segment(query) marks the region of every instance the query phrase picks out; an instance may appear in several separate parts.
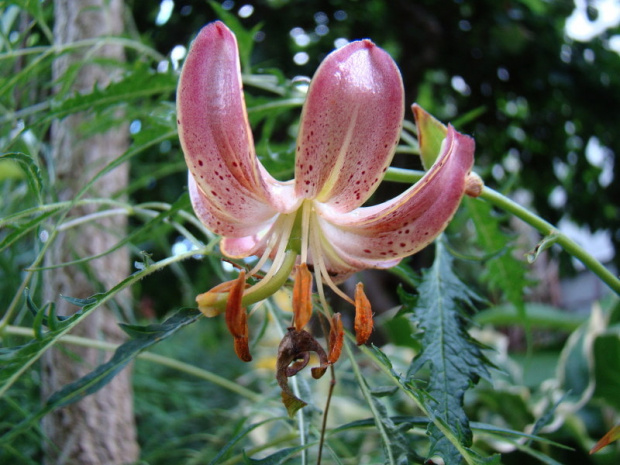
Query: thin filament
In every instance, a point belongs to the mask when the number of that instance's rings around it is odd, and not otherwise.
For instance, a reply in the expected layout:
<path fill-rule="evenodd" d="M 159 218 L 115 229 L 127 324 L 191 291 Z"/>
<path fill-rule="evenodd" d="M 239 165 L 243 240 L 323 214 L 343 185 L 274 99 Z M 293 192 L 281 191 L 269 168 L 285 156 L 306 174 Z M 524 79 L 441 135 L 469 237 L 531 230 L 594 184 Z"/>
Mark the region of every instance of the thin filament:
<path fill-rule="evenodd" d="M 270 237 L 267 245 L 262 255 L 259 260 L 256 264 L 248 273 L 249 276 L 254 276 L 264 265 L 269 258 L 273 249 L 276 245 L 279 234 L 275 234 Z M 277 220 L 280 221 L 280 219 Z"/>
<path fill-rule="evenodd" d="M 279 237 L 278 242 L 278 248 L 271 267 L 265 276 L 255 285 L 247 289 L 244 295 L 246 295 L 259 289 L 268 283 L 273 276 L 280 268 L 284 260 L 286 254 L 286 250 L 293 226 L 295 217 L 292 215 L 288 215 L 283 218 L 282 232 Z"/>
<path fill-rule="evenodd" d="M 320 231 L 318 224 L 313 224 L 311 231 L 312 248 L 313 254 L 313 262 L 315 266 L 315 276 L 317 279 L 317 287 L 319 282 L 319 276 L 322 276 L 321 283 L 325 282 L 334 292 L 346 301 L 354 305 L 354 301 L 335 285 L 328 273 L 323 258 L 323 251 L 321 246 L 321 242 L 319 237 Z"/>
<path fill-rule="evenodd" d="M 311 211 L 312 206 L 310 202 L 304 201 L 302 209 L 302 226 L 301 249 L 301 263 L 307 263 L 309 242 L 310 217 Z"/>

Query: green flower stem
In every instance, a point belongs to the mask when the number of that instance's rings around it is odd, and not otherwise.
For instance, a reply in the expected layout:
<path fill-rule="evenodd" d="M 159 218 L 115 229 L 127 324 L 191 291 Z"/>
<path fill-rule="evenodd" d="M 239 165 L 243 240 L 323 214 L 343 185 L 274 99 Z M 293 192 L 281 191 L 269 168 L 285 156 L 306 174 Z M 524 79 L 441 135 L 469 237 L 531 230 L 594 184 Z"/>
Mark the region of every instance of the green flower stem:
<path fill-rule="evenodd" d="M 386 181 L 390 181 L 411 184 L 415 183 L 423 177 L 425 173 L 424 171 L 404 169 L 402 168 L 390 167 L 385 174 L 384 179 Z"/>
<path fill-rule="evenodd" d="M 137 359 L 153 362 L 194 376 L 212 383 L 246 398 L 255 403 L 263 402 L 264 397 L 238 384 L 211 372 L 186 363 L 181 362 L 173 358 L 167 357 L 150 352 L 144 351 L 137 355 Z M 63 343 L 113 352 L 120 346 L 100 340 L 91 339 L 72 335 L 65 335 L 60 338 L 59 342 Z M 33 329 L 22 327 L 9 325 L 3 330 L 7 334 L 32 338 L 35 337 Z"/>
<path fill-rule="evenodd" d="M 558 244 L 568 253 L 579 260 L 613 290 L 616 294 L 620 295 L 620 280 L 589 253 L 575 242 L 547 221 L 539 217 L 507 197 L 492 189 L 485 186 L 482 191 L 480 197 L 496 206 L 509 212 L 521 219 L 536 229 L 542 234 L 546 236 L 553 236 L 553 242 Z"/>
<path fill-rule="evenodd" d="M 389 436 L 381 419 L 381 415 L 376 406 L 372 398 L 372 396 L 365 379 L 360 369 L 354 354 L 350 347 L 350 341 L 345 340 L 343 345 L 350 362 L 356 379 L 364 397 L 371 411 L 375 421 L 375 424 L 380 434 L 381 439 L 385 446 L 386 457 L 387 461 L 390 465 L 395 465 L 396 462 L 391 449 Z M 353 340 L 352 336 L 347 331 L 347 339 Z M 378 363 L 377 364 L 382 367 L 382 364 Z"/>
<path fill-rule="evenodd" d="M 545 236 L 552 238 L 552 243 L 557 243 L 568 253 L 580 261 L 595 274 L 617 294 L 620 295 L 620 279 L 611 272 L 583 248 L 551 224 L 502 194 L 484 185 L 480 198 L 510 213 L 524 221 Z M 413 184 L 423 177 L 424 172 L 397 168 L 389 168 L 385 176 L 385 180 Z"/>

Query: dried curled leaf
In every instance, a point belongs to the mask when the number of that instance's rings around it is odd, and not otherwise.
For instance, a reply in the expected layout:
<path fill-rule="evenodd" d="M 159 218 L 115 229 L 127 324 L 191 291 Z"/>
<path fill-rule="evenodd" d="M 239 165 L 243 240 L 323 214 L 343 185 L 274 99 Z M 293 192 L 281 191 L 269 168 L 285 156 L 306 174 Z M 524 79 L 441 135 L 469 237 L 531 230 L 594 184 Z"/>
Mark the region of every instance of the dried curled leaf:
<path fill-rule="evenodd" d="M 293 302 L 294 326 L 297 331 L 301 331 L 309 321 L 312 315 L 312 275 L 309 270 L 306 263 L 301 263 L 296 269 L 293 293 Z"/>
<path fill-rule="evenodd" d="M 364 292 L 362 283 L 358 283 L 356 287 L 355 296 L 355 311 L 356 309 L 354 324 L 354 328 L 356 335 L 356 341 L 357 345 L 363 345 L 368 341 L 373 329 L 372 311 L 370 302 Z"/>
<path fill-rule="evenodd" d="M 324 373 L 329 363 L 325 351 L 312 335 L 305 331 L 299 331 L 291 327 L 285 335 L 280 344 L 278 350 L 276 369 L 276 379 L 282 391 L 282 400 L 288 412 L 291 417 L 301 408 L 308 404 L 295 396 L 288 384 L 288 378 L 296 374 L 307 365 L 310 357 L 310 352 L 314 352 L 318 355 L 320 362 L 320 366 L 312 369 L 312 376 L 316 379 L 320 378 Z"/>

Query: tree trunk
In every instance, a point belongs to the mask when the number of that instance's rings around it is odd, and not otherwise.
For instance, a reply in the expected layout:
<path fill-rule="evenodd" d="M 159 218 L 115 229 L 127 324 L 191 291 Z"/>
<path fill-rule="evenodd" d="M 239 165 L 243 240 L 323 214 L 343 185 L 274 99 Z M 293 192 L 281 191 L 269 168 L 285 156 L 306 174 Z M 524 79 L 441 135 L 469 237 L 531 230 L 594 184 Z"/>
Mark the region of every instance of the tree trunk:
<path fill-rule="evenodd" d="M 100 391 L 76 403 L 53 412 L 43 419 L 46 464 L 121 464 L 135 462 L 139 455 L 133 411 L 133 395 L 131 387 L 130 370 L 126 369 Z M 126 125 L 89 137 L 83 135 L 83 122 L 91 116 L 76 114 L 54 123 L 51 132 L 56 191 L 60 200 L 70 200 L 103 167 L 128 149 L 128 133 Z M 82 298 L 113 286 L 129 274 L 129 258 L 126 250 L 120 250 L 82 266 L 64 267 L 47 272 L 45 276 L 45 300 L 56 301 L 59 315 L 75 312 L 75 307 L 60 299 L 59 294 Z M 54 34 L 57 45 L 95 37 L 121 33 L 123 23 L 122 0 L 55 0 L 55 19 Z M 101 253 L 109 249 L 125 234 L 126 222 L 125 217 L 115 216 L 65 231 L 58 236 L 47 257 L 47 264 L 55 264 Z M 47 352 L 42 360 L 42 393 L 44 399 L 60 388 L 86 374 L 110 356 L 95 349 L 57 347 Z M 112 308 L 98 308 L 74 330 L 75 335 L 121 343 L 123 336 Z M 123 48 L 106 44 L 99 47 L 80 49 L 73 53 L 60 56 L 54 64 L 53 75 L 57 81 L 73 64 L 99 57 L 120 62 L 124 60 Z M 95 86 L 104 87 L 114 78 L 114 71 L 91 62 L 81 67 L 71 91 L 90 92 Z M 108 198 L 127 186 L 128 166 L 121 166 L 102 178 L 90 192 L 95 197 Z M 76 208 L 70 216 L 79 217 L 94 211 L 88 208 Z M 129 295 L 117 297 L 116 302 L 120 307 L 127 306 Z"/>

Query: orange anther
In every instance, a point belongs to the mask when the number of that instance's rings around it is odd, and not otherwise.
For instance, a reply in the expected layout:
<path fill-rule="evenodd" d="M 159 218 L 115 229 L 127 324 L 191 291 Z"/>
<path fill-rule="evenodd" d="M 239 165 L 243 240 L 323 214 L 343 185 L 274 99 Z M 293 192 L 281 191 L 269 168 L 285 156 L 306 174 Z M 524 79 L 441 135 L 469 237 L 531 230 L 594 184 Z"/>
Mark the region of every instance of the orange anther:
<path fill-rule="evenodd" d="M 293 304 L 294 326 L 297 331 L 301 331 L 303 328 L 309 321 L 312 315 L 312 275 L 308 269 L 306 263 L 301 263 L 296 269 L 293 293 Z"/>
<path fill-rule="evenodd" d="M 370 303 L 364 292 L 362 283 L 358 283 L 356 287 L 355 296 L 355 308 L 356 310 L 354 324 L 357 345 L 361 345 L 366 343 L 372 333 L 373 327 L 372 311 Z"/>
<path fill-rule="evenodd" d="M 243 292 L 245 288 L 245 271 L 242 270 L 237 279 L 233 283 L 230 289 L 227 302 L 225 317 L 227 326 L 234 339 L 234 345 L 235 351 L 240 359 L 247 362 L 252 360 L 249 350 L 248 337 L 249 332 L 248 327 L 246 310 L 242 305 Z"/>
<path fill-rule="evenodd" d="M 340 313 L 335 313 L 332 318 L 330 331 L 329 336 L 329 347 L 328 362 L 331 364 L 335 363 L 340 357 L 343 345 L 344 331 Z"/>

